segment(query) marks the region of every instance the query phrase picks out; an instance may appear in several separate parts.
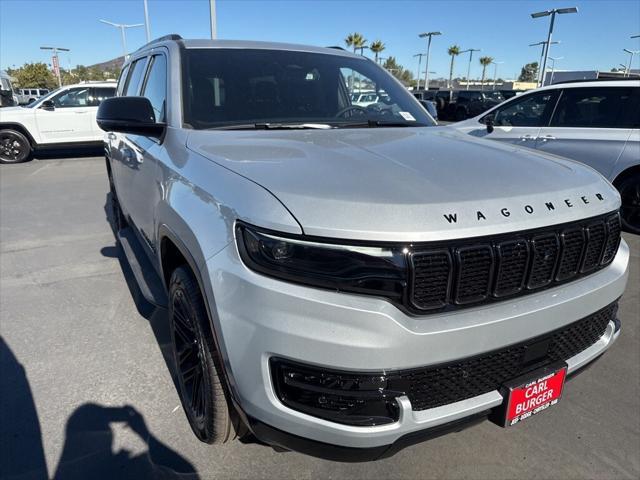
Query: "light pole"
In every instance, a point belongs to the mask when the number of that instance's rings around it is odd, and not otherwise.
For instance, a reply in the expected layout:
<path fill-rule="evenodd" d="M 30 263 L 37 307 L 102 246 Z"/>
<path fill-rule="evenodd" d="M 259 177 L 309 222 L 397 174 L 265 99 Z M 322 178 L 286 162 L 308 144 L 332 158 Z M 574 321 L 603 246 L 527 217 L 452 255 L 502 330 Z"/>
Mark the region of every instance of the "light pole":
<path fill-rule="evenodd" d="M 548 59 L 552 61 L 551 74 L 549 82 L 549 85 L 553 84 L 553 79 L 555 68 L 555 62 L 564 58 L 565 57 L 553 57 L 549 56 Z"/>
<path fill-rule="evenodd" d="M 69 52 L 70 49 L 59 47 L 41 46 L 40 49 L 45 50 L 53 50 L 52 59 L 52 65 L 54 72 L 57 77 L 59 87 L 62 86 L 60 70 L 59 63 L 58 51 L 65 51 Z"/>
<path fill-rule="evenodd" d="M 419 38 L 428 38 L 427 46 L 426 61 L 425 90 L 429 90 L 429 67 L 430 49 L 432 38 L 433 36 L 442 35 L 441 31 L 435 31 L 431 32 L 427 32 L 419 34 Z"/>
<path fill-rule="evenodd" d="M 210 21 L 211 35 L 211 39 L 216 39 L 217 37 L 217 26 L 216 5 L 215 0 L 210 0 Z"/>
<path fill-rule="evenodd" d="M 502 61 L 498 62 L 496 61 L 492 61 L 491 64 L 494 64 L 494 79 L 492 89 L 492 91 L 495 91 L 496 84 L 497 78 L 497 69 L 499 64 L 502 64 L 506 62 Z"/>
<path fill-rule="evenodd" d="M 150 28 L 148 12 L 148 4 L 147 0 L 143 0 L 144 12 L 145 21 L 146 39 L 148 44 L 151 41 Z"/>
<path fill-rule="evenodd" d="M 460 54 L 468 52 L 470 53 L 468 66 L 467 79 L 466 86 L 466 90 L 469 90 L 470 76 L 470 71 L 473 54 L 473 52 L 478 52 L 482 50 L 478 49 L 475 49 L 471 48 L 471 49 L 464 50 L 460 52 Z"/>
<path fill-rule="evenodd" d="M 145 24 L 119 24 L 115 23 L 105 20 L 100 19 L 99 21 L 106 24 L 113 26 L 120 29 L 122 41 L 124 61 L 126 61 L 127 57 L 126 37 L 125 33 L 125 29 L 129 28 L 140 27 Z"/>
<path fill-rule="evenodd" d="M 423 53 L 419 53 L 412 56 L 415 57 L 413 58 L 418 57 L 419 61 L 417 73 L 417 83 L 416 90 L 419 90 L 420 86 L 421 70 L 421 63 L 422 57 L 427 55 Z"/>
<path fill-rule="evenodd" d="M 629 77 L 631 72 L 631 68 L 634 55 L 639 54 L 640 50 L 637 50 L 633 51 L 625 48 L 624 51 L 630 54 L 630 57 L 628 66 L 625 73 L 625 76 Z"/>
<path fill-rule="evenodd" d="M 542 79 L 541 86 L 545 85 L 544 84 L 544 74 L 546 67 L 547 59 L 549 52 L 549 48 L 551 41 L 555 19 L 556 14 L 562 14 L 577 13 L 578 9 L 575 7 L 568 8 L 564 8 L 548 10 L 540 12 L 532 13 L 531 16 L 533 18 L 538 18 L 542 17 L 551 16 L 550 25 L 546 45 L 544 49 L 545 53 L 544 54 L 542 69 Z"/>
<path fill-rule="evenodd" d="M 541 41 L 536 43 L 528 45 L 531 46 L 529 47 L 541 45 L 542 46 L 541 51 L 541 55 L 540 60 L 538 66 L 539 71 L 538 72 L 537 85 L 540 86 L 542 75 L 541 77 L 541 72 L 540 68 L 542 63 L 546 44 L 546 41 Z M 562 43 L 559 41 L 552 41 L 551 44 L 557 44 Z"/>

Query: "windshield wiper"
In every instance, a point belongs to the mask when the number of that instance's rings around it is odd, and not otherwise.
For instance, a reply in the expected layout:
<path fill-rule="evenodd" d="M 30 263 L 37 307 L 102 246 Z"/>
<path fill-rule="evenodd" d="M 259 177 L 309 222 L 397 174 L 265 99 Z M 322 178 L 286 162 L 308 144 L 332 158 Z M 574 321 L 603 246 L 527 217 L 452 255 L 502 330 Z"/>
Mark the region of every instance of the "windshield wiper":
<path fill-rule="evenodd" d="M 263 123 L 240 124 L 228 125 L 217 127 L 213 127 L 210 129 L 221 130 L 274 130 L 297 129 L 330 129 L 335 127 L 327 124 L 315 123 L 279 123 L 261 122 Z"/>
<path fill-rule="evenodd" d="M 340 128 L 361 128 L 366 127 L 370 128 L 391 127 L 404 127 L 421 126 L 425 126 L 422 124 L 413 123 L 394 121 L 384 121 L 372 120 L 370 119 L 365 122 L 361 122 L 345 123 L 339 125 Z"/>

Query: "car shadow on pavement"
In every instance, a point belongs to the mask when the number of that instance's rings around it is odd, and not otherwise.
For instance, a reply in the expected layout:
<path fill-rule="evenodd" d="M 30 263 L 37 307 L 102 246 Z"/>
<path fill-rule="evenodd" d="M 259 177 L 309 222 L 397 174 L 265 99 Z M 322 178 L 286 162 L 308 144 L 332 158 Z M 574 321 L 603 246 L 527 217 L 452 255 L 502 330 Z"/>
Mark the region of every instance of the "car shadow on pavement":
<path fill-rule="evenodd" d="M 33 156 L 37 160 L 58 159 L 92 157 L 105 155 L 103 147 L 99 146 L 98 147 L 64 148 L 43 149 L 34 151 Z"/>
<path fill-rule="evenodd" d="M 193 465 L 176 452 L 161 442 L 149 431 L 142 415 L 132 406 L 106 406 L 90 403 L 86 403 L 76 409 L 67 421 L 65 443 L 54 477 L 55 480 L 86 479 L 154 479 L 158 478 L 177 479 L 195 479 L 200 478 Z M 123 425 L 137 435 L 147 445 L 147 450 L 136 454 L 124 449 L 114 452 L 114 425 Z"/>
<path fill-rule="evenodd" d="M 47 479 L 48 476 L 43 447 L 41 430 L 33 396 L 24 368 L 19 362 L 1 335 L 0 337 L 0 477 L 7 480 L 13 478 Z"/>

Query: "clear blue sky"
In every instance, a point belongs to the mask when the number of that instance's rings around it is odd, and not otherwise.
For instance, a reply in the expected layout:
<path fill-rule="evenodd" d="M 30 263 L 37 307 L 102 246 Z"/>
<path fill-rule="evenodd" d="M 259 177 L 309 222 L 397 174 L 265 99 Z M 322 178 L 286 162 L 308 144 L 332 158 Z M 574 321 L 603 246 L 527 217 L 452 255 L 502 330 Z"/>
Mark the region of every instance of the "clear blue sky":
<path fill-rule="evenodd" d="M 218 38 L 283 41 L 319 45 L 343 45 L 343 39 L 350 32 L 359 31 L 369 40 L 380 39 L 388 46 L 383 56 L 393 55 L 406 67 L 417 71 L 417 61 L 412 55 L 425 50 L 424 41 L 416 36 L 421 31 L 440 30 L 444 35 L 433 39 L 430 70 L 437 71 L 437 76 L 448 76 L 449 59 L 445 50 L 451 44 L 482 49 L 481 55 L 489 55 L 505 63 L 499 67 L 499 76 L 514 77 L 524 63 L 539 60 L 540 49 L 527 44 L 546 39 L 549 18 L 531 19 L 529 13 L 556 7 L 578 6 L 579 14 L 557 16 L 554 38 L 563 42 L 552 48 L 552 55 L 565 57 L 556 66 L 560 69 L 609 69 L 629 60 L 622 48 L 640 50 L 640 39 L 629 39 L 631 35 L 640 34 L 640 0 L 564 0 L 559 2 L 550 0 L 524 1 L 509 0 L 467 1 L 387 0 L 323 1 L 301 0 L 217 0 Z M 48 53 L 39 49 L 42 44 L 71 48 L 71 53 L 61 55 L 61 66 L 98 63 L 120 55 L 122 50 L 119 30 L 97 22 L 101 18 L 120 23 L 140 23 L 144 21 L 142 0 L 0 0 L 0 67 L 5 68 L 33 61 L 50 61 Z M 209 34 L 208 0 L 148 0 L 152 38 L 175 32 L 186 38 L 207 38 Z M 128 29 L 127 38 L 129 52 L 145 42 L 144 28 Z M 467 54 L 456 61 L 455 75 L 466 75 Z M 471 76 L 479 76 L 481 70 L 475 53 Z M 634 68 L 640 67 L 640 55 L 634 59 Z"/>

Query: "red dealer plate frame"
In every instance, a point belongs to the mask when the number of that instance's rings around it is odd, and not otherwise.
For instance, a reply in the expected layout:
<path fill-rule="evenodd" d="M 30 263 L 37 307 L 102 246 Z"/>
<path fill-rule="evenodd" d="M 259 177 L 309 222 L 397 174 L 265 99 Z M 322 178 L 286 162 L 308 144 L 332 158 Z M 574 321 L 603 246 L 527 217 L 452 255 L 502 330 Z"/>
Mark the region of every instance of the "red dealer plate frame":
<path fill-rule="evenodd" d="M 565 362 L 559 362 L 527 374 L 505 383 L 501 390 L 504 400 L 502 406 L 494 412 L 492 420 L 504 427 L 512 426 L 535 415 L 557 404 L 562 395 L 567 374 L 567 366 Z"/>

